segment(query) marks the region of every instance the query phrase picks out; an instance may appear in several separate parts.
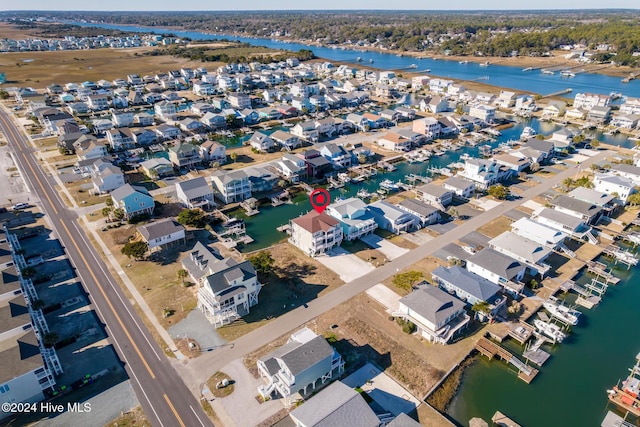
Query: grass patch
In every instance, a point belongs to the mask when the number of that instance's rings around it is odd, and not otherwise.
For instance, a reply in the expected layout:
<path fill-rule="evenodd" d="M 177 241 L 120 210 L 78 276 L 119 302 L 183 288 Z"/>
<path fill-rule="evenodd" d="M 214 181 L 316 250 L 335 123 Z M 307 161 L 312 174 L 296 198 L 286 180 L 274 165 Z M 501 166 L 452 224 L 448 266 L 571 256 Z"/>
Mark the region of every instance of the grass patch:
<path fill-rule="evenodd" d="M 510 227 L 513 221 L 505 216 L 501 216 L 477 229 L 477 231 L 491 238 L 494 238 L 506 231 L 510 231 Z"/>
<path fill-rule="evenodd" d="M 213 409 L 209 401 L 201 399 L 200 402 L 202 408 L 207 415 L 211 421 L 213 421 L 214 425 L 218 425 L 221 426 L 223 425 Z"/>
<path fill-rule="evenodd" d="M 64 184 L 71 195 L 75 203 L 81 206 L 89 206 L 103 203 L 108 196 L 106 195 L 92 195 L 91 192 L 94 188 L 89 186 L 92 182 L 90 178 L 85 179 Z"/>
<path fill-rule="evenodd" d="M 372 264 L 377 267 L 378 266 L 383 265 L 389 261 L 384 254 L 376 249 L 372 249 L 359 239 L 357 240 L 348 242 L 348 241 L 343 242 L 342 247 L 348 251 L 352 253 L 361 259 Z"/>
<path fill-rule="evenodd" d="M 219 371 L 212 375 L 207 381 L 207 386 L 211 392 L 216 398 L 220 398 L 228 396 L 232 394 L 234 390 L 235 385 L 233 379 L 225 373 Z M 217 384 L 225 379 L 229 381 L 229 385 L 225 387 L 221 388 L 216 388 Z"/>
<path fill-rule="evenodd" d="M 117 418 L 110 422 L 103 427 L 127 427 L 131 426 L 142 427 L 151 427 L 151 424 L 140 406 L 138 406 L 123 414 Z"/>

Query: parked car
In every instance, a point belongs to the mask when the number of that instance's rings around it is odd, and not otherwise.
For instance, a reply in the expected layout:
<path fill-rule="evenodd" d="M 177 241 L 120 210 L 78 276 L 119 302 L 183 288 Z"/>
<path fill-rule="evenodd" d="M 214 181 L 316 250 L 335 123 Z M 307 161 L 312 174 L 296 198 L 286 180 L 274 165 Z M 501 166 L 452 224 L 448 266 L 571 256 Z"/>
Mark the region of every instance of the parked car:
<path fill-rule="evenodd" d="M 25 203 L 21 202 L 22 203 L 17 203 L 13 205 L 13 210 L 20 210 L 25 209 L 29 207 L 30 207 L 30 205 L 29 203 Z"/>

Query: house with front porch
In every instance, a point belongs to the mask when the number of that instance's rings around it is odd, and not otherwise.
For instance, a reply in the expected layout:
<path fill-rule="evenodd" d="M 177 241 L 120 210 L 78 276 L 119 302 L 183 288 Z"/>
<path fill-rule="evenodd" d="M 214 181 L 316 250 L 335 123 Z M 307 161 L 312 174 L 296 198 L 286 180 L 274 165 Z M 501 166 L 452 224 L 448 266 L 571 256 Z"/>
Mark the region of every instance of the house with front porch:
<path fill-rule="evenodd" d="M 412 130 L 425 136 L 429 140 L 437 139 L 440 135 L 441 130 L 441 126 L 437 119 L 433 117 L 427 117 L 420 119 L 414 120 L 412 124 Z"/>
<path fill-rule="evenodd" d="M 302 146 L 302 143 L 299 138 L 295 135 L 291 133 L 280 130 L 278 130 L 273 133 L 270 136 L 271 139 L 282 147 L 290 151 L 294 149 Z"/>
<path fill-rule="evenodd" d="M 249 140 L 249 144 L 250 144 L 252 148 L 260 152 L 268 152 L 272 150 L 275 146 L 275 142 L 271 138 L 270 136 L 261 132 L 257 131 L 252 134 Z"/>
<path fill-rule="evenodd" d="M 640 115 L 632 114 L 626 114 L 622 115 L 617 115 L 613 117 L 610 123 L 613 126 L 618 127 L 624 129 L 632 129 L 636 128 L 640 119 Z"/>
<path fill-rule="evenodd" d="M 521 293 L 525 285 L 521 282 L 528 266 L 510 257 L 491 248 L 486 247 L 474 254 L 466 260 L 466 269 L 469 271 L 505 288 L 506 291 L 516 295 Z"/>
<path fill-rule="evenodd" d="M 163 123 L 155 128 L 155 132 L 160 140 L 168 140 L 175 139 L 181 136 L 181 132 L 179 128 Z"/>
<path fill-rule="evenodd" d="M 378 145 L 384 149 L 396 152 L 408 152 L 411 148 L 411 139 L 397 133 L 393 132 L 388 132 L 378 140 Z"/>
<path fill-rule="evenodd" d="M 531 219 L 537 222 L 552 228 L 566 233 L 579 240 L 586 240 L 593 244 L 598 244 L 599 242 L 593 233 L 591 228 L 582 218 L 553 209 L 542 207 L 533 212 Z"/>
<path fill-rule="evenodd" d="M 282 159 L 277 162 L 276 166 L 279 172 L 284 177 L 292 183 L 298 183 L 306 174 L 307 169 L 305 160 L 298 156 L 290 153 L 284 153 Z"/>
<path fill-rule="evenodd" d="M 145 187 L 133 186 L 129 184 L 125 184 L 117 189 L 114 189 L 111 193 L 111 197 L 114 203 L 114 209 L 121 209 L 124 213 L 124 218 L 129 219 L 137 215 L 146 214 L 152 215 L 156 203 Z"/>
<path fill-rule="evenodd" d="M 333 167 L 332 163 L 317 150 L 313 149 L 309 149 L 297 154 L 297 155 L 304 160 L 306 167 L 306 176 L 311 178 L 322 179 L 329 173 L 332 171 Z"/>
<path fill-rule="evenodd" d="M 137 232 L 143 241 L 147 243 L 149 252 L 156 252 L 174 246 L 185 244 L 186 242 L 185 227 L 170 218 L 153 222 L 137 227 Z"/>
<path fill-rule="evenodd" d="M 398 234 L 418 229 L 418 218 L 404 210 L 383 200 L 380 200 L 370 204 L 367 208 L 373 217 L 379 228 Z"/>
<path fill-rule="evenodd" d="M 347 199 L 335 201 L 329 205 L 326 209 L 327 214 L 340 221 L 343 231 L 344 240 L 354 240 L 364 235 L 372 233 L 378 226 L 373 216 L 369 211 L 366 204 L 361 199 L 351 197 Z"/>
<path fill-rule="evenodd" d="M 122 128 L 118 129 L 112 129 L 108 130 L 106 134 L 107 140 L 114 151 L 119 151 L 129 149 L 134 147 L 135 143 L 131 130 L 128 128 Z"/>
<path fill-rule="evenodd" d="M 201 208 L 207 208 L 211 206 L 215 206 L 213 190 L 204 177 L 197 177 L 189 180 L 177 182 L 175 186 L 177 200 L 187 209 Z"/>
<path fill-rule="evenodd" d="M 203 162 L 223 164 L 227 163 L 226 147 L 219 142 L 210 140 L 205 140 L 199 147 L 199 154 Z"/>
<path fill-rule="evenodd" d="M 292 403 L 292 397 L 297 393 L 306 396 L 319 387 L 344 372 L 344 362 L 341 356 L 327 341 L 323 336 L 317 334 L 306 327 L 292 334 L 287 343 L 268 354 L 258 359 L 257 364 L 258 371 L 266 383 L 258 387 L 259 394 L 264 398 L 271 397 L 274 393 L 285 399 L 285 407 Z"/>
<path fill-rule="evenodd" d="M 102 194 L 110 192 L 124 185 L 125 181 L 124 175 L 121 169 L 115 165 L 97 160 L 91 169 L 93 192 L 96 194 Z"/>
<path fill-rule="evenodd" d="M 454 296 L 425 282 L 408 295 L 400 299 L 398 311 L 393 313 L 394 316 L 403 318 L 412 322 L 417 326 L 417 333 L 429 342 L 447 344 L 453 337 L 457 333 L 469 323 L 470 319 L 465 310 L 465 303 Z"/>
<path fill-rule="evenodd" d="M 502 287 L 467 270 L 458 266 L 454 266 L 446 268 L 441 266 L 432 271 L 432 281 L 444 290 L 454 295 L 471 306 L 477 303 L 486 302 L 493 306 L 491 310 L 495 313 L 500 306 L 504 303 L 503 298 L 500 294 Z"/>
<path fill-rule="evenodd" d="M 545 263 L 546 258 L 554 252 L 551 249 L 544 245 L 531 240 L 509 231 L 505 231 L 488 242 L 488 246 L 494 250 L 512 258 L 522 263 L 527 265 L 532 275 L 540 274 L 542 279 L 551 268 L 551 266 Z"/>
<path fill-rule="evenodd" d="M 319 213 L 312 209 L 310 212 L 294 219 L 290 220 L 290 233 L 289 242 L 300 249 L 306 254 L 313 257 L 323 254 L 328 250 L 341 244 L 343 237 L 343 232 L 339 221 L 324 212 Z"/>
<path fill-rule="evenodd" d="M 631 179 L 620 176 L 608 174 L 595 174 L 593 181 L 594 186 L 593 190 L 605 193 L 614 197 L 623 204 L 627 204 L 628 197 L 636 192 L 635 184 Z"/>
<path fill-rule="evenodd" d="M 157 139 L 156 133 L 148 129 L 144 128 L 129 128 L 132 138 L 136 145 L 143 146 L 147 146 L 153 144 Z"/>
<path fill-rule="evenodd" d="M 326 143 L 320 150 L 320 154 L 330 161 L 335 169 L 343 169 L 348 168 L 352 166 L 352 156 L 342 145 L 338 145 L 334 143 Z"/>
<path fill-rule="evenodd" d="M 300 122 L 291 128 L 291 134 L 296 136 L 307 141 L 313 142 L 317 141 L 319 137 L 319 133 L 317 129 L 314 121 L 308 121 L 304 122 Z"/>
<path fill-rule="evenodd" d="M 447 206 L 451 204 L 453 200 L 453 192 L 439 185 L 433 183 L 429 183 L 418 186 L 414 190 L 417 199 L 430 205 L 441 211 L 445 211 Z"/>
<path fill-rule="evenodd" d="M 441 219 L 439 210 L 426 203 L 416 199 L 406 198 L 396 205 L 398 208 L 416 217 L 418 221 L 417 226 L 419 228 L 436 223 Z"/>
<path fill-rule="evenodd" d="M 150 178 L 155 179 L 161 178 L 174 175 L 173 165 L 170 161 L 163 157 L 159 157 L 157 158 L 152 158 L 145 161 L 140 164 L 140 169 L 144 174 Z"/>
<path fill-rule="evenodd" d="M 226 119 L 224 115 L 210 111 L 207 111 L 199 120 L 206 126 L 211 129 L 225 128 L 227 125 Z"/>
<path fill-rule="evenodd" d="M 456 196 L 463 198 L 468 199 L 472 197 L 475 191 L 475 184 L 468 180 L 455 176 L 447 178 L 442 185 L 444 189 L 452 192 Z"/>
<path fill-rule="evenodd" d="M 597 224 L 603 213 L 603 208 L 596 203 L 584 201 L 565 195 L 560 195 L 550 202 L 554 210 L 582 219 L 587 224 Z"/>
<path fill-rule="evenodd" d="M 612 164 L 610 167 L 610 172 L 621 177 L 627 178 L 631 180 L 636 186 L 640 185 L 640 167 L 634 165 L 630 165 L 622 163 L 618 164 Z"/>
<path fill-rule="evenodd" d="M 76 154 L 79 160 L 85 160 L 96 159 L 108 156 L 108 153 L 106 145 L 103 142 L 95 140 L 78 140 L 74 145 Z"/>
<path fill-rule="evenodd" d="M 200 155 L 200 150 L 198 146 L 189 143 L 181 142 L 177 142 L 168 148 L 169 159 L 175 168 L 192 168 L 202 163 L 202 159 Z"/>
<path fill-rule="evenodd" d="M 516 234 L 536 243 L 541 244 L 553 250 L 565 250 L 564 241 L 567 237 L 567 233 L 548 226 L 544 224 L 534 221 L 528 218 L 522 218 L 511 224 L 511 231 Z"/>
<path fill-rule="evenodd" d="M 211 175 L 212 179 L 212 184 L 214 191 L 214 195 L 226 204 L 243 201 L 251 197 L 251 187 L 248 175 L 242 170 L 228 171 L 218 170 Z"/>
<path fill-rule="evenodd" d="M 500 166 L 495 160 L 491 159 L 469 158 L 465 160 L 465 168 L 457 174 L 457 175 L 474 183 L 477 189 L 484 190 L 496 183 L 500 180 Z"/>

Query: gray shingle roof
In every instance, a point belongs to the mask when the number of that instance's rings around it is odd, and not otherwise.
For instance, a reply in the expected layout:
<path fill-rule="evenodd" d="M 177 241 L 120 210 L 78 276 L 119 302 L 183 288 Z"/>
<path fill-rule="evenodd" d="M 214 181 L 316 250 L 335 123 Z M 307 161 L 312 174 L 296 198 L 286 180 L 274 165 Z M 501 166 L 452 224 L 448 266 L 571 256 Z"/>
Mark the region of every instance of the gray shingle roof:
<path fill-rule="evenodd" d="M 525 265 L 514 259 L 501 253 L 489 248 L 485 248 L 468 258 L 466 262 L 475 264 L 506 279 L 511 280 L 522 270 L 525 268 Z"/>
<path fill-rule="evenodd" d="M 482 301 L 487 301 L 502 289 L 501 287 L 469 271 L 457 266 L 454 266 L 449 268 L 439 267 L 432 272 L 433 279 L 440 280 L 458 288 L 463 291 Z"/>
<path fill-rule="evenodd" d="M 551 203 L 555 206 L 561 207 L 587 216 L 592 217 L 599 213 L 602 209 L 601 207 L 595 204 L 576 199 L 572 197 L 564 195 L 561 195 L 554 199 Z"/>
<path fill-rule="evenodd" d="M 431 195 L 436 197 L 441 198 L 448 193 L 452 193 L 450 191 L 439 185 L 430 183 L 426 184 L 416 187 L 415 190 L 422 193 Z"/>
<path fill-rule="evenodd" d="M 434 212 L 438 210 L 433 207 L 423 202 L 415 199 L 408 198 L 401 201 L 398 205 L 404 208 L 410 212 L 427 217 L 431 215 Z"/>
<path fill-rule="evenodd" d="M 233 280 L 239 279 L 245 281 L 256 276 L 255 270 L 249 261 L 245 261 L 239 264 L 231 258 L 223 260 L 223 262 L 229 261 L 230 264 L 236 263 L 235 265 L 231 265 L 224 269 L 207 276 L 206 283 L 212 290 L 215 295 L 220 296 L 225 295 L 237 286 L 231 284 Z"/>
<path fill-rule="evenodd" d="M 406 306 L 412 311 L 436 325 L 441 323 L 455 313 L 463 309 L 465 305 L 462 301 L 434 286 L 425 284 L 401 299 L 400 302 Z"/>
<path fill-rule="evenodd" d="M 166 236 L 172 233 L 175 233 L 180 231 L 184 231 L 184 227 L 182 225 L 171 219 L 164 220 L 147 224 L 137 227 L 137 230 L 147 242 Z"/>
<path fill-rule="evenodd" d="M 188 199 L 202 196 L 204 194 L 213 193 L 212 189 L 206 181 L 205 177 L 198 177 L 185 181 L 177 182 L 176 187 L 180 187 Z"/>
<path fill-rule="evenodd" d="M 397 417 L 386 426 L 389 427 L 419 427 L 422 425 L 404 413 L 400 413 Z"/>
<path fill-rule="evenodd" d="M 198 280 L 207 274 L 208 274 L 209 268 L 224 259 L 216 250 L 199 242 L 197 242 L 187 256 L 182 259 L 182 265 L 194 278 Z"/>
<path fill-rule="evenodd" d="M 306 427 L 343 427 L 347 426 L 360 427 L 377 427 L 380 423 L 379 419 L 358 392 L 339 381 L 336 381 L 290 413 L 291 417 Z"/>

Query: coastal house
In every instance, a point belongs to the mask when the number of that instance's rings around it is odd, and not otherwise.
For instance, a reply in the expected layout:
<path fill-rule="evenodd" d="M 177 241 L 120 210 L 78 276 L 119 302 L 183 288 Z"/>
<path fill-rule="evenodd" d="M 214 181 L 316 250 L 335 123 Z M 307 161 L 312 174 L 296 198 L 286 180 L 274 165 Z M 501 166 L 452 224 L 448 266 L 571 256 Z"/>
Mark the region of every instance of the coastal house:
<path fill-rule="evenodd" d="M 442 211 L 445 211 L 447 206 L 451 204 L 453 200 L 453 192 L 439 185 L 430 183 L 418 186 L 414 190 L 417 199 L 430 205 Z"/>
<path fill-rule="evenodd" d="M 162 101 L 154 104 L 154 110 L 155 114 L 160 120 L 167 121 L 172 121 L 176 119 L 177 113 L 176 105 L 167 101 Z"/>
<path fill-rule="evenodd" d="M 327 341 L 323 336 L 317 334 L 305 327 L 293 333 L 287 343 L 257 360 L 258 372 L 266 383 L 258 387 L 258 393 L 264 398 L 268 398 L 275 393 L 284 399 L 286 407 L 292 402 L 292 398 L 296 393 L 306 396 L 344 371 L 344 362 L 341 356 Z M 291 413 L 296 414 L 304 420 L 304 411 L 295 412 L 302 409 L 320 395 L 322 401 L 323 391 Z M 321 424 L 307 422 L 309 426 L 318 426 Z M 317 417 L 318 413 L 315 410 L 309 415 Z M 316 405 L 311 405 L 306 409 L 311 409 Z M 327 407 L 322 410 L 326 413 Z M 331 390 L 330 386 L 327 390 Z"/>
<path fill-rule="evenodd" d="M 468 180 L 455 176 L 446 179 L 442 184 L 443 188 L 453 193 L 453 195 L 463 198 L 468 199 L 472 197 L 475 191 L 475 184 Z"/>
<path fill-rule="evenodd" d="M 617 206 L 616 197 L 605 192 L 580 186 L 569 192 L 568 196 L 575 199 L 599 206 L 603 209 L 603 215 L 609 216 L 616 207 Z"/>
<path fill-rule="evenodd" d="M 455 295 L 459 299 L 471 305 L 483 302 L 495 303 L 497 299 L 498 304 L 491 304 L 494 306 L 492 311 L 496 311 L 497 306 L 502 302 L 502 298 L 499 294 L 502 289 L 500 286 L 494 283 L 458 266 L 454 266 L 447 268 L 439 266 L 432 273 L 432 281 L 444 290 Z"/>
<path fill-rule="evenodd" d="M 334 143 L 326 143 L 320 150 L 320 154 L 330 161 L 335 169 L 343 169 L 348 168 L 352 166 L 352 156 L 342 145 L 338 145 Z"/>
<path fill-rule="evenodd" d="M 201 144 L 199 146 L 199 155 L 203 162 L 211 163 L 225 164 L 227 161 L 226 147 L 219 142 L 210 140 L 206 140 Z"/>
<path fill-rule="evenodd" d="M 145 146 L 152 144 L 158 139 L 156 133 L 148 129 L 142 128 L 130 128 L 131 136 L 133 140 L 136 145 Z"/>
<path fill-rule="evenodd" d="M 152 126 L 154 123 L 154 116 L 145 112 L 139 112 L 134 115 L 134 124 L 138 125 L 139 126 Z"/>
<path fill-rule="evenodd" d="M 627 178 L 633 181 L 636 186 L 640 185 L 640 167 L 634 165 L 630 165 L 622 163 L 618 164 L 612 164 L 610 167 L 610 172 L 621 177 Z"/>
<path fill-rule="evenodd" d="M 282 159 L 276 163 L 276 167 L 282 175 L 284 177 L 292 183 L 298 183 L 306 175 L 307 167 L 305 161 L 298 156 L 290 153 L 284 153 Z"/>
<path fill-rule="evenodd" d="M 324 253 L 330 249 L 341 244 L 343 236 L 342 228 L 338 220 L 323 212 L 319 213 L 313 210 L 308 213 L 297 218 L 290 220 L 290 233 L 289 242 L 310 256 L 317 256 Z"/>
<path fill-rule="evenodd" d="M 588 110 L 584 108 L 574 107 L 570 108 L 568 108 L 565 113 L 565 117 L 568 119 L 572 119 L 585 120 L 587 117 Z"/>
<path fill-rule="evenodd" d="M 625 97 L 624 102 L 620 105 L 619 110 L 621 114 L 640 115 L 640 98 Z"/>
<path fill-rule="evenodd" d="M 494 106 L 483 104 L 472 105 L 469 111 L 469 115 L 479 119 L 486 123 L 492 123 L 495 119 L 496 107 Z"/>
<path fill-rule="evenodd" d="M 367 208 L 373 217 L 379 228 L 398 234 L 404 232 L 411 231 L 418 228 L 418 218 L 404 210 L 383 200 L 379 200 L 370 204 Z"/>
<path fill-rule="evenodd" d="M 314 121 L 308 121 L 304 122 L 300 122 L 291 128 L 291 134 L 310 142 L 316 142 L 319 137 L 319 133 L 317 129 Z"/>
<path fill-rule="evenodd" d="M 200 154 L 200 150 L 198 146 L 184 142 L 177 142 L 168 148 L 169 159 L 176 169 L 185 168 L 191 169 L 197 165 L 202 163 L 202 159 Z"/>
<path fill-rule="evenodd" d="M 198 177 L 189 180 L 177 182 L 175 186 L 176 196 L 179 202 L 185 207 L 190 209 L 199 208 L 207 208 L 211 206 L 215 206 L 213 190 L 204 177 Z"/>
<path fill-rule="evenodd" d="M 498 107 L 507 109 L 513 107 L 516 101 L 516 96 L 515 92 L 503 90 L 501 90 L 500 93 L 494 102 Z"/>
<path fill-rule="evenodd" d="M 275 146 L 275 142 L 268 135 L 258 131 L 255 131 L 249 140 L 249 144 L 250 144 L 252 148 L 260 152 L 268 152 L 272 150 Z"/>
<path fill-rule="evenodd" d="M 107 95 L 102 95 L 92 94 L 87 97 L 87 104 L 90 109 L 94 111 L 100 111 L 108 109 L 110 104 L 109 99 Z"/>
<path fill-rule="evenodd" d="M 626 129 L 630 130 L 636 128 L 640 119 L 640 115 L 636 114 L 625 114 L 621 115 L 618 115 L 612 118 L 610 123 L 611 125 L 622 129 Z"/>
<path fill-rule="evenodd" d="M 603 212 L 603 208 L 597 204 L 590 202 L 588 202 L 574 198 L 567 195 L 560 195 L 550 202 L 554 210 L 582 219 L 587 224 L 597 224 Z"/>
<path fill-rule="evenodd" d="M 170 140 L 178 138 L 181 136 L 181 132 L 178 127 L 169 125 L 165 123 L 159 125 L 155 128 L 155 132 L 160 140 Z"/>
<path fill-rule="evenodd" d="M 573 104 L 574 108 L 584 108 L 590 110 L 594 107 L 598 106 L 601 107 L 606 107 L 610 104 L 611 100 L 610 96 L 598 94 L 588 93 L 576 93 Z"/>
<path fill-rule="evenodd" d="M 219 170 L 211 175 L 212 179 L 212 183 L 214 191 L 214 195 L 226 204 L 243 201 L 251 197 L 251 188 L 248 175 L 243 170 L 230 171 L 232 172 Z"/>
<path fill-rule="evenodd" d="M 367 403 L 361 393 L 339 381 L 336 381 L 300 406 L 291 411 L 289 415 L 293 423 L 297 427 L 349 426 L 368 427 L 379 427 L 380 419 Z M 402 424 L 395 427 L 413 427 L 415 426 Z M 386 425 L 393 427 L 391 423 Z"/>
<path fill-rule="evenodd" d="M 227 122 L 225 116 L 221 114 L 209 111 L 202 116 L 200 120 L 204 125 L 213 130 L 227 127 Z"/>
<path fill-rule="evenodd" d="M 354 240 L 364 235 L 372 233 L 378 226 L 372 215 L 368 210 L 366 204 L 361 200 L 353 197 L 347 199 L 339 200 L 329 205 L 326 209 L 327 214 L 340 221 L 343 231 L 343 236 L 345 240 Z"/>
<path fill-rule="evenodd" d="M 553 209 L 543 207 L 534 211 L 531 217 L 534 221 L 555 229 L 566 233 L 579 240 L 586 240 L 593 244 L 599 244 L 598 240 L 593 234 L 590 227 L 582 218 Z"/>
<path fill-rule="evenodd" d="M 543 278 L 552 267 L 544 262 L 553 252 L 550 248 L 535 241 L 530 240 L 515 233 L 509 231 L 505 231 L 488 242 L 488 246 L 494 250 L 521 262 L 527 265 L 532 275 L 540 274 Z"/>
<path fill-rule="evenodd" d="M 188 117 L 181 120 L 175 122 L 183 131 L 193 133 L 191 134 L 198 133 L 202 129 L 203 125 L 201 122 L 190 117 Z"/>
<path fill-rule="evenodd" d="M 258 165 L 244 169 L 244 171 L 247 175 L 249 179 L 252 194 L 271 191 L 274 189 L 278 182 L 278 176 L 271 168 Z"/>
<path fill-rule="evenodd" d="M 335 132 L 343 132 L 342 119 L 336 119 L 332 117 L 325 117 L 327 118 L 319 119 L 315 120 L 315 126 L 319 136 L 323 135 L 328 137 L 332 137 Z"/>
<path fill-rule="evenodd" d="M 96 194 L 102 194 L 110 192 L 124 185 L 125 181 L 124 175 L 121 169 L 115 165 L 97 160 L 92 167 L 90 172 L 92 177 L 93 192 Z"/>
<path fill-rule="evenodd" d="M 494 159 L 498 164 L 506 167 L 511 170 L 516 174 L 524 170 L 530 166 L 531 161 L 528 157 L 523 157 L 515 156 L 509 153 L 504 153 L 494 157 Z"/>
<path fill-rule="evenodd" d="M 74 145 L 76 154 L 79 160 L 85 160 L 96 159 L 108 156 L 108 153 L 106 145 L 103 142 L 95 140 L 83 139 L 75 142 Z"/>
<path fill-rule="evenodd" d="M 501 179 L 499 163 L 492 159 L 485 159 L 469 158 L 465 160 L 465 168 L 457 174 L 457 175 L 474 183 L 477 189 L 484 190 L 496 183 Z"/>
<path fill-rule="evenodd" d="M 441 130 L 441 126 L 437 119 L 430 117 L 419 119 L 412 121 L 412 130 L 425 136 L 427 140 L 432 140 L 438 138 Z"/>
<path fill-rule="evenodd" d="M 608 174 L 595 174 L 593 181 L 594 191 L 603 192 L 614 197 L 622 202 L 622 204 L 626 204 L 629 196 L 636 192 L 635 185 L 632 179 L 620 176 Z"/>
<path fill-rule="evenodd" d="M 306 167 L 306 174 L 308 177 L 320 179 L 325 177 L 325 175 L 331 171 L 333 167 L 331 163 L 328 159 L 321 155 L 319 151 L 314 149 L 310 149 L 297 154 L 300 158 L 304 160 Z"/>
<path fill-rule="evenodd" d="M 127 112 L 112 110 L 112 120 L 113 124 L 117 127 L 128 127 L 133 126 L 134 122 L 134 114 L 131 112 Z"/>
<path fill-rule="evenodd" d="M 153 198 L 144 187 L 137 186 L 133 186 L 129 184 L 124 184 L 124 185 L 116 189 L 111 192 L 111 197 L 114 203 L 114 209 L 122 209 L 125 218 L 129 219 L 137 215 L 145 214 L 152 215 L 155 206 L 155 202 Z"/>
<path fill-rule="evenodd" d="M 519 294 L 523 289 L 525 285 L 520 281 L 523 279 L 527 266 L 511 257 L 490 248 L 484 248 L 474 254 L 466 260 L 466 266 L 467 270 L 503 287 L 508 292 L 515 294 Z"/>
<path fill-rule="evenodd" d="M 129 128 L 120 128 L 118 129 L 112 129 L 108 130 L 106 134 L 107 140 L 114 151 L 119 151 L 129 149 L 135 147 L 135 142 L 133 138 L 133 134 Z"/>
<path fill-rule="evenodd" d="M 93 131 L 97 134 L 101 134 L 113 128 L 113 123 L 108 119 L 95 119 L 91 121 L 91 123 L 93 127 Z"/>
<path fill-rule="evenodd" d="M 239 262 L 232 258 L 220 259 L 207 247 L 198 242 L 194 248 L 182 261 L 182 265 L 191 277 L 200 276 L 197 293 L 198 299 L 197 307 L 212 325 L 217 328 L 230 323 L 250 312 L 250 308 L 258 304 L 258 297 L 261 287 L 254 268 L 249 261 Z"/>
<path fill-rule="evenodd" d="M 354 128 L 358 131 L 367 132 L 370 128 L 370 124 L 368 120 L 363 116 L 355 113 L 351 113 L 347 115 L 345 120 L 353 125 Z"/>
<path fill-rule="evenodd" d="M 527 218 L 522 218 L 511 224 L 511 231 L 516 234 L 536 243 L 544 245 L 551 249 L 556 249 L 565 250 L 564 241 L 568 234 L 564 232 Z"/>
<path fill-rule="evenodd" d="M 302 143 L 299 138 L 291 133 L 280 130 L 277 130 L 270 135 L 270 137 L 273 141 L 289 151 L 302 146 Z"/>
<path fill-rule="evenodd" d="M 388 132 L 378 140 L 378 145 L 383 148 L 391 151 L 398 152 L 405 152 L 410 150 L 411 146 L 411 139 L 394 132 Z"/>
<path fill-rule="evenodd" d="M 140 164 L 140 168 L 143 173 L 150 178 L 155 179 L 173 175 L 174 173 L 173 164 L 168 160 L 162 157 L 152 158 L 145 161 Z"/>
<path fill-rule="evenodd" d="M 596 106 L 591 108 L 587 114 L 587 120 L 591 123 L 599 125 L 605 124 L 610 121 L 611 115 L 611 107 L 606 107 Z"/>
<path fill-rule="evenodd" d="M 153 252 L 160 251 L 174 246 L 186 243 L 185 228 L 174 220 L 172 219 L 164 219 L 137 227 L 137 231 L 143 241 L 147 243 L 149 252 Z"/>
<path fill-rule="evenodd" d="M 418 334 L 430 342 L 442 344 L 447 344 L 453 337 L 458 332 L 469 323 L 470 319 L 465 310 L 465 303 L 454 296 L 430 284 L 424 283 L 408 295 L 400 299 L 398 311 L 393 313 L 394 316 L 401 317 L 412 322 L 417 326 Z"/>
<path fill-rule="evenodd" d="M 398 208 L 412 215 L 418 219 L 418 227 L 424 227 L 424 226 L 436 223 L 441 219 L 439 210 L 426 203 L 416 199 L 406 198 L 396 205 Z"/>
<path fill-rule="evenodd" d="M 552 159 L 554 155 L 554 143 L 547 140 L 543 140 L 535 138 L 531 138 L 526 141 L 525 148 L 532 149 L 537 151 L 541 154 L 544 161 L 548 161 Z M 540 163 L 540 161 L 537 162 Z"/>

